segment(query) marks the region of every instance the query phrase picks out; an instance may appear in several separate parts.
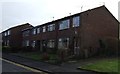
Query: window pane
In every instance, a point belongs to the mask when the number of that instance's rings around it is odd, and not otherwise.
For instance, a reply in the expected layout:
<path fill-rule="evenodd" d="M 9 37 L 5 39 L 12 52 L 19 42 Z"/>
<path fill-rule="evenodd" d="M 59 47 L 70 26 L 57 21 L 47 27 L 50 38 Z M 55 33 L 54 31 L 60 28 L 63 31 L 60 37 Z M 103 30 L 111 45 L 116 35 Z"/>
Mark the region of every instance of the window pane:
<path fill-rule="evenodd" d="M 37 33 L 40 33 L 40 28 L 37 28 Z"/>
<path fill-rule="evenodd" d="M 32 32 L 32 34 L 36 34 L 36 29 L 33 29 Z"/>
<path fill-rule="evenodd" d="M 5 31 L 4 36 L 7 36 L 7 33 Z"/>
<path fill-rule="evenodd" d="M 26 41 L 26 46 L 29 46 L 29 40 Z"/>
<path fill-rule="evenodd" d="M 8 35 L 10 35 L 10 29 L 8 32 Z"/>
<path fill-rule="evenodd" d="M 68 49 L 69 47 L 69 38 L 60 38 L 58 42 L 58 48 L 61 49 Z"/>
<path fill-rule="evenodd" d="M 25 31 L 22 33 L 24 38 L 24 36 L 29 36 L 30 31 L 28 30 L 26 31 Z"/>
<path fill-rule="evenodd" d="M 7 40 L 7 46 L 9 46 L 9 40 Z"/>
<path fill-rule="evenodd" d="M 23 46 L 29 46 L 30 42 L 29 44 L 29 40 L 24 40 L 22 43 Z"/>
<path fill-rule="evenodd" d="M 65 21 L 61 21 L 59 26 L 59 30 L 65 29 L 69 28 L 70 22 L 70 20 L 63 20 Z"/>
<path fill-rule="evenodd" d="M 43 30 L 43 32 L 46 32 L 46 27 L 44 25 Z"/>
<path fill-rule="evenodd" d="M 78 16 L 76 17 L 74 17 L 73 20 L 73 27 L 78 27 L 80 24 L 79 20 L 80 22 L 80 17 Z"/>
<path fill-rule="evenodd" d="M 55 43 L 54 42 L 56 41 L 52 40 L 49 40 L 47 44 L 48 47 L 50 48 L 54 48 Z"/>
<path fill-rule="evenodd" d="M 34 29 L 34 34 L 36 34 L 36 29 Z"/>
<path fill-rule="evenodd" d="M 52 31 L 55 30 L 55 24 L 50 24 L 52 25 L 48 25 L 48 31 Z"/>
<path fill-rule="evenodd" d="M 32 41 L 32 47 L 36 47 L 35 46 L 36 41 Z"/>

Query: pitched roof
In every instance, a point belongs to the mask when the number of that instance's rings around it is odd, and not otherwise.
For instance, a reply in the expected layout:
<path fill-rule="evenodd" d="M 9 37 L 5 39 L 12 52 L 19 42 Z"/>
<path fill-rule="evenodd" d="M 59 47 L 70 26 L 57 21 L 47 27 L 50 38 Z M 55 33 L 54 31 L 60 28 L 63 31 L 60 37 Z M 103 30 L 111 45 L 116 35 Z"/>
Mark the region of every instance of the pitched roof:
<path fill-rule="evenodd" d="M 13 29 L 19 27 L 21 27 L 27 25 L 32 26 L 32 25 L 28 23 L 24 23 L 26 24 L 23 24 L 16 26 L 10 28 L 2 32 L 4 32 L 8 30 Z"/>
<path fill-rule="evenodd" d="M 112 14 L 105 6 L 105 5 L 91 9 L 78 13 L 68 16 L 55 20 L 48 22 L 34 27 L 36 27 L 43 26 L 49 24 L 54 23 L 54 22 L 66 19 L 72 17 L 82 14 L 89 11 L 93 11 L 94 9 L 94 11 L 101 8 L 105 8 L 111 15 L 117 22 L 119 22 Z"/>

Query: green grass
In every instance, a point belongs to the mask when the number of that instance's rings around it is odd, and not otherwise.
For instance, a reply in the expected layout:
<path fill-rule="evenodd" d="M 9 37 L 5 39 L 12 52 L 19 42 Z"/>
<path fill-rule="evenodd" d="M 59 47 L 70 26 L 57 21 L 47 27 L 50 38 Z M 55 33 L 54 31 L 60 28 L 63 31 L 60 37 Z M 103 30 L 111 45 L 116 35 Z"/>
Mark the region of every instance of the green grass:
<path fill-rule="evenodd" d="M 38 61 L 42 59 L 42 55 L 40 54 L 33 54 L 31 55 L 26 55 L 26 57 L 36 60 L 38 60 Z"/>
<path fill-rule="evenodd" d="M 42 58 L 42 54 L 39 52 L 27 52 L 25 53 L 20 53 L 21 56 L 35 60 L 36 60 L 40 61 Z"/>
<path fill-rule="evenodd" d="M 114 59 L 116 58 L 112 59 L 108 59 L 97 61 L 94 63 L 90 63 L 86 65 L 84 65 L 78 68 L 80 68 L 90 70 L 101 72 L 118 72 L 118 59 Z M 119 61 L 120 63 L 120 60 Z"/>
<path fill-rule="evenodd" d="M 44 55 L 39 52 L 28 52 L 24 53 L 19 53 L 24 57 L 26 57 L 34 60 L 43 61 L 42 58 L 42 57 Z M 50 60 L 56 60 L 57 58 L 58 57 L 54 54 L 47 54 L 50 56 Z"/>
<path fill-rule="evenodd" d="M 55 54 L 49 54 L 50 58 L 50 60 L 56 60 L 57 59 L 57 55 Z"/>

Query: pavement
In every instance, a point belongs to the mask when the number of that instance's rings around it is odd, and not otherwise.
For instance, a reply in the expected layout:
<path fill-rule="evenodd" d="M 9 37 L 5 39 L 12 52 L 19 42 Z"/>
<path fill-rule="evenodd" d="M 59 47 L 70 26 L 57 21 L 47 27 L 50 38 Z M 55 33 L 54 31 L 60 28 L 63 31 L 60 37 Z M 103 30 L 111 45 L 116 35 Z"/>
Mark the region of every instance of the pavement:
<path fill-rule="evenodd" d="M 73 64 L 70 63 L 64 64 L 60 66 L 51 64 L 44 62 L 37 61 L 25 58 L 22 57 L 9 54 L 7 54 L 3 53 L 2 56 L 2 58 L 15 62 L 29 67 L 42 71 L 48 73 L 56 74 L 60 74 L 63 73 L 61 74 L 65 73 L 66 74 L 67 73 L 74 74 L 78 73 L 76 74 L 98 74 L 98 73 L 90 71 L 80 70 L 77 69 L 78 65 L 79 66 L 76 62 L 76 64 L 73 63 Z"/>

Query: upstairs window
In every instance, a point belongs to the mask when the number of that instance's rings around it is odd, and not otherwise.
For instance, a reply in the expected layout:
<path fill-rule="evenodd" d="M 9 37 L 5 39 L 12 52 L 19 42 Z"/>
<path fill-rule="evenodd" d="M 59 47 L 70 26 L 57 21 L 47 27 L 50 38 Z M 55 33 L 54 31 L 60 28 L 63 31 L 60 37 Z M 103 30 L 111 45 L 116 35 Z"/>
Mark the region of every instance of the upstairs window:
<path fill-rule="evenodd" d="M 73 18 L 73 27 L 78 27 L 80 24 L 80 17 L 78 16 L 74 17 Z"/>
<path fill-rule="evenodd" d="M 40 32 L 40 28 L 37 28 L 37 34 L 41 33 Z"/>
<path fill-rule="evenodd" d="M 7 32 L 6 33 L 5 31 L 4 36 L 7 36 Z"/>
<path fill-rule="evenodd" d="M 48 25 L 47 30 L 50 31 L 54 31 L 55 29 L 55 24 L 50 24 L 52 25 Z"/>
<path fill-rule="evenodd" d="M 43 26 L 43 32 L 46 32 L 46 28 L 47 27 Z"/>
<path fill-rule="evenodd" d="M 5 32 L 4 31 L 4 36 L 6 36 L 10 35 L 10 30 L 9 30 Z"/>
<path fill-rule="evenodd" d="M 69 19 L 67 20 L 61 21 L 59 25 L 59 30 L 61 30 L 66 29 L 70 27 L 70 20 Z"/>
<path fill-rule="evenodd" d="M 36 33 L 36 31 L 35 27 L 32 31 L 32 34 L 35 35 Z"/>
<path fill-rule="evenodd" d="M 28 30 L 23 32 L 23 38 L 25 36 L 29 36 L 30 31 Z"/>
<path fill-rule="evenodd" d="M 10 35 L 10 30 L 8 30 L 8 35 Z"/>

